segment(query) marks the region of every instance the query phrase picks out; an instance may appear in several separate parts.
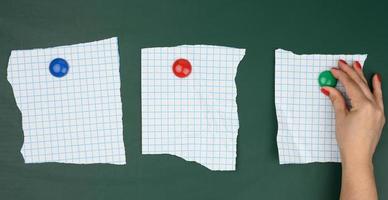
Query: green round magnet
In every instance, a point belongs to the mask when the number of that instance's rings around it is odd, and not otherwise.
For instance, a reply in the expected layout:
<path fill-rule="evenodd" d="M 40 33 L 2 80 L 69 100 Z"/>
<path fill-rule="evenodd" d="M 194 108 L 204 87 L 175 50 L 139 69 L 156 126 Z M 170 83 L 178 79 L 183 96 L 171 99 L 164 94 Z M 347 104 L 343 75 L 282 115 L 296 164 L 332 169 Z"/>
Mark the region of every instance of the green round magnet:
<path fill-rule="evenodd" d="M 320 73 L 318 80 L 320 86 L 322 87 L 324 86 L 335 87 L 337 83 L 337 79 L 332 75 L 331 71 L 324 71 Z"/>

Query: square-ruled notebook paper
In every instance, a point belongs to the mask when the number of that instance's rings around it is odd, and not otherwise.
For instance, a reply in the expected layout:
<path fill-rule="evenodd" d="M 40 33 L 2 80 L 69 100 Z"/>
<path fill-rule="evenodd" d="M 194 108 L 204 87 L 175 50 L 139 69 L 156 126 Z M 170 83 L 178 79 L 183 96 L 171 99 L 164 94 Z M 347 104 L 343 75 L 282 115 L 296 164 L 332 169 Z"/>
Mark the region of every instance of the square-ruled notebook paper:
<path fill-rule="evenodd" d="M 142 154 L 172 154 L 189 161 L 194 161 L 212 170 L 235 170 L 237 137 L 239 124 L 237 111 L 235 77 L 238 65 L 245 54 L 245 50 L 227 47 L 203 45 L 183 45 L 183 46 L 159 48 L 148 48 L 142 49 L 141 55 L 142 123 Z M 187 59 L 192 64 L 192 72 L 187 78 L 178 78 L 173 72 L 172 67 L 174 62 L 181 58 Z"/>
<path fill-rule="evenodd" d="M 351 63 L 354 61 L 358 61 L 363 65 L 368 55 L 321 55 L 317 54 L 305 55 L 297 55 L 289 51 L 278 49 L 275 52 L 275 98 L 276 112 L 278 120 L 278 130 L 277 139 L 280 164 L 297 163 L 324 162 L 340 162 L 340 158 L 335 136 L 335 116 L 330 99 L 322 94 L 318 82 L 318 77 L 321 72 L 337 66 L 339 58 Z M 337 88 L 344 94 L 344 89 L 339 81 Z"/>
<path fill-rule="evenodd" d="M 87 43 L 43 49 L 23 50 L 15 50 L 11 52 L 8 67 L 8 79 L 12 86 L 17 104 L 22 114 L 22 123 L 24 135 L 24 142 L 21 152 L 26 163 L 57 162 L 82 164 L 97 163 L 126 164 L 123 139 L 122 110 L 120 90 L 119 59 L 117 37 L 104 40 Z M 69 69 L 67 75 L 61 78 L 56 77 L 50 74 L 49 67 L 50 62 L 56 58 L 65 59 L 69 65 Z"/>

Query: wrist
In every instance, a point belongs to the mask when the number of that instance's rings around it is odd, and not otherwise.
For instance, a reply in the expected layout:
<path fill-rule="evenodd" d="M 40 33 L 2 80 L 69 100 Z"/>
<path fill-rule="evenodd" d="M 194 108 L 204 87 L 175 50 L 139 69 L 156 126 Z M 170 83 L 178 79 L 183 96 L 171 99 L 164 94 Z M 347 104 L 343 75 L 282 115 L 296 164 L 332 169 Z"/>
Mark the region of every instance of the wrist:
<path fill-rule="evenodd" d="M 367 150 L 364 150 L 367 148 L 350 148 L 351 151 L 350 152 L 348 148 L 345 152 L 345 149 L 339 149 L 341 150 L 340 153 L 342 165 L 344 167 L 369 167 L 373 166 L 373 153 Z"/>
<path fill-rule="evenodd" d="M 371 158 L 344 158 L 346 159 L 342 159 L 342 168 L 345 169 L 353 169 L 358 170 L 369 169 L 373 171 L 373 163 Z"/>

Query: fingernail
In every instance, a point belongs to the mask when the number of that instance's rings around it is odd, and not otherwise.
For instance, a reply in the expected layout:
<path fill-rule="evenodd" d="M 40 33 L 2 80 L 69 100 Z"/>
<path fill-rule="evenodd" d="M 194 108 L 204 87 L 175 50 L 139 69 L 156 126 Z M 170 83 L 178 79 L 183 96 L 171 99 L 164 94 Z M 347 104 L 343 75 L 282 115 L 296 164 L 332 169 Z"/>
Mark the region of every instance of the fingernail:
<path fill-rule="evenodd" d="M 347 62 L 345 60 L 341 59 L 339 59 L 339 63 L 340 62 L 343 64 L 347 65 Z"/>
<path fill-rule="evenodd" d="M 382 80 L 381 75 L 378 73 L 376 75 L 378 79 L 380 82 L 381 84 Z"/>
<path fill-rule="evenodd" d="M 362 67 L 360 63 L 358 62 L 360 61 L 355 61 L 355 65 L 358 69 L 362 69 Z"/>
<path fill-rule="evenodd" d="M 329 94 L 329 91 L 323 88 L 321 88 L 321 92 L 326 96 L 329 96 L 330 92 Z"/>

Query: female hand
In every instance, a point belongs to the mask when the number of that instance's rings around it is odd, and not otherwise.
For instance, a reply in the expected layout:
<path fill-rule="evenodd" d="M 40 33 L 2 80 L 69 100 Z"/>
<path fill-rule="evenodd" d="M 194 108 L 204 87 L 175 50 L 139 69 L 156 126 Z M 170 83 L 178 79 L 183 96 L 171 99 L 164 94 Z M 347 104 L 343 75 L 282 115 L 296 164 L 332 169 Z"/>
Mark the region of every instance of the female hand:
<path fill-rule="evenodd" d="M 374 180 L 372 159 L 382 131 L 385 121 L 383 99 L 381 85 L 381 75 L 375 74 L 372 79 L 373 89 L 372 93 L 369 87 L 359 62 L 354 62 L 352 67 L 348 65 L 345 61 L 341 60 L 338 63 L 338 68 L 333 68 L 331 71 L 334 77 L 338 79 L 344 86 L 351 103 L 351 108 L 348 108 L 342 95 L 337 89 L 330 87 L 322 87 L 321 92 L 330 97 L 334 107 L 336 119 L 336 137 L 340 152 L 343 173 L 342 182 L 341 199 L 373 199 L 377 198 L 377 194 Z"/>

